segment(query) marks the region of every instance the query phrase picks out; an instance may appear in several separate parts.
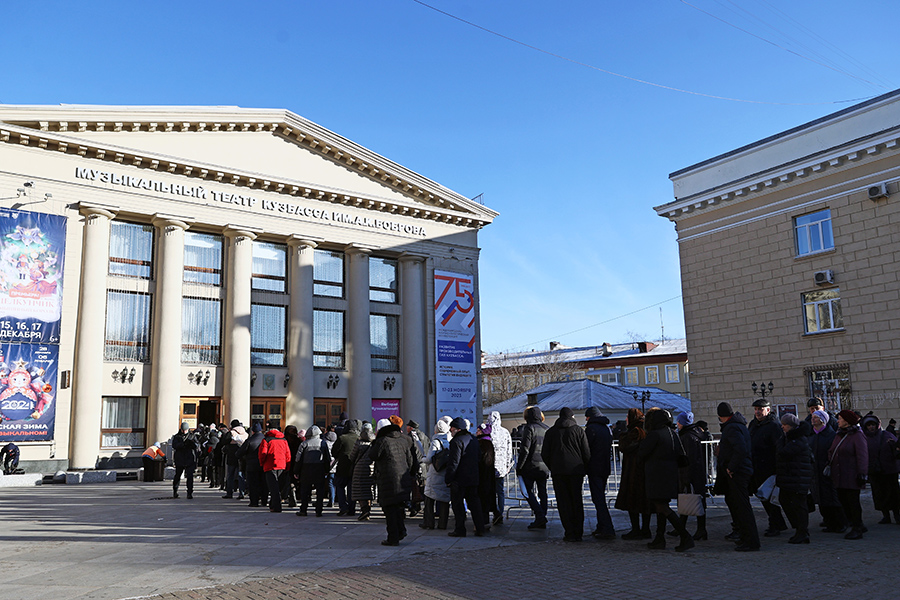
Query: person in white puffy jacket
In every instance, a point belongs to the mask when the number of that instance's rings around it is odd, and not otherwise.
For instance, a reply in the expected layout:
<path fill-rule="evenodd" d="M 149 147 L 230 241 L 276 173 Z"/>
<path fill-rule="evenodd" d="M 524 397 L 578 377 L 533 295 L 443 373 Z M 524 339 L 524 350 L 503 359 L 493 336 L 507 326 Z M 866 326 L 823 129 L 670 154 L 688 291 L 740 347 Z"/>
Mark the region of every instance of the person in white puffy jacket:
<path fill-rule="evenodd" d="M 434 529 L 436 523 L 438 529 L 446 529 L 449 515 L 450 489 L 446 483 L 444 475 L 446 465 L 442 465 L 440 471 L 436 469 L 433 460 L 434 455 L 445 449 L 449 449 L 450 436 L 448 423 L 444 420 L 439 420 L 435 425 L 433 438 L 423 461 L 427 466 L 425 485 L 425 503 L 423 521 L 420 527 L 424 529 Z"/>
<path fill-rule="evenodd" d="M 505 479 L 515 462 L 513 455 L 512 439 L 510 434 L 501 424 L 501 417 L 499 412 L 493 411 L 489 414 L 488 423 L 491 427 L 491 440 L 494 446 L 495 458 L 494 468 L 495 472 L 496 500 L 493 510 L 494 514 L 493 525 L 502 525 L 505 505 Z M 484 507 L 483 509 L 486 513 L 491 507 Z"/>

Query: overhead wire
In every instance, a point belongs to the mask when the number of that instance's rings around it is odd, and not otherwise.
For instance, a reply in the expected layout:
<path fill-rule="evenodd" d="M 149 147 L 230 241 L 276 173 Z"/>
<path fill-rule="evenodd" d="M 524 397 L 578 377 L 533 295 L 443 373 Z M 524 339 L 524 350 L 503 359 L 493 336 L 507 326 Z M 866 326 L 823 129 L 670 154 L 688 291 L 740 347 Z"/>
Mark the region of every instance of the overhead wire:
<path fill-rule="evenodd" d="M 577 60 L 562 55 L 519 40 L 460 17 L 429 4 L 421 0 L 411 0 L 417 4 L 474 28 L 521 46 L 552 57 L 626 80 L 676 92 L 719 100 L 765 105 L 792 106 L 814 106 L 840 104 L 864 101 L 875 96 L 869 96 L 851 99 L 811 103 L 774 102 L 768 101 L 743 99 L 704 93 L 666 85 L 622 74 Z"/>

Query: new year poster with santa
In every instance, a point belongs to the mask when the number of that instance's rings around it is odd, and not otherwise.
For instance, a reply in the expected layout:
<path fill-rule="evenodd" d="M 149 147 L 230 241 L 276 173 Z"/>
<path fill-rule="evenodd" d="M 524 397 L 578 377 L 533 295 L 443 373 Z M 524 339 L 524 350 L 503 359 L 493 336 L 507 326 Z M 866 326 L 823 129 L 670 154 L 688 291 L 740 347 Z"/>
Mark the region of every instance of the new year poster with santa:
<path fill-rule="evenodd" d="M 33 344 L 0 344 L 0 443 L 11 441 L 35 441 L 52 440 L 54 431 L 58 368 L 58 346 Z"/>

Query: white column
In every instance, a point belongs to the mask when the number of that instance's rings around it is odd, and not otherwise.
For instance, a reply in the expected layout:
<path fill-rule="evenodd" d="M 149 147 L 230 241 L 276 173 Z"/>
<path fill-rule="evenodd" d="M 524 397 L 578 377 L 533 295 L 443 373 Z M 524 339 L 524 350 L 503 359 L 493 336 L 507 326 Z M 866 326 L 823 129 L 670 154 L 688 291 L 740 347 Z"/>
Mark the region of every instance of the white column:
<path fill-rule="evenodd" d="M 291 248 L 290 269 L 290 319 L 288 349 L 288 371 L 291 377 L 286 400 L 285 416 L 286 422 L 305 427 L 312 423 L 314 419 L 313 406 L 314 394 L 313 341 L 313 275 L 315 242 L 295 235 L 288 238 L 288 244 Z"/>
<path fill-rule="evenodd" d="M 154 296 L 154 321 L 151 351 L 151 376 L 149 406 L 148 439 L 165 440 L 175 434 L 179 426 L 181 377 L 182 311 L 182 293 L 184 254 L 184 232 L 189 226 L 186 222 L 170 216 L 156 215 L 151 223 L 159 230 L 156 266 L 156 288 Z"/>
<path fill-rule="evenodd" d="M 412 419 L 421 424 L 422 430 L 427 432 L 432 424 L 429 415 L 434 413 L 429 408 L 429 398 L 427 390 L 427 356 L 425 328 L 425 320 L 424 257 L 403 254 L 400 258 L 401 336 L 402 408 L 406 420 Z"/>
<path fill-rule="evenodd" d="M 252 242 L 256 237 L 256 233 L 248 229 L 228 226 L 223 233 L 229 241 L 228 250 L 226 302 L 225 313 L 225 329 L 223 338 L 225 342 L 224 355 L 223 409 L 226 422 L 237 419 L 248 426 L 250 418 L 250 350 L 251 344 L 250 321 L 252 262 Z"/>
<path fill-rule="evenodd" d="M 349 384 L 348 413 L 352 419 L 371 420 L 371 395 L 372 391 L 371 360 L 369 278 L 369 249 L 351 245 L 344 249 L 349 262 L 347 289 L 348 308 L 346 320 L 348 331 L 346 352 L 349 375 Z"/>
<path fill-rule="evenodd" d="M 100 447 L 101 427 L 103 362 L 105 342 L 106 281 L 108 269 L 110 222 L 117 209 L 81 203 L 80 211 L 84 218 L 81 276 L 73 376 L 72 411 L 72 433 L 70 447 L 69 468 L 91 469 L 96 467 Z"/>

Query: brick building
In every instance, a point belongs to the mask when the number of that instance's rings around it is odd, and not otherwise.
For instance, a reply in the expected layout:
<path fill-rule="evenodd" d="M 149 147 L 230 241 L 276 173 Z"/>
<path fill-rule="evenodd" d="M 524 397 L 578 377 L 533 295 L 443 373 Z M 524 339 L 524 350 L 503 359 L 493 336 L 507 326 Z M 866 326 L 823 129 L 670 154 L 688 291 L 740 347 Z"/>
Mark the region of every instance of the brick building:
<path fill-rule="evenodd" d="M 716 403 L 727 399 L 746 412 L 753 398 L 751 382 L 773 382 L 775 404 L 796 405 L 802 415 L 809 395 L 822 395 L 831 409 L 845 407 L 896 417 L 900 384 L 900 273 L 900 89 L 670 174 L 676 200 L 655 208 L 658 214 L 674 222 L 678 233 L 687 339 L 691 349 L 692 404 L 699 418 L 714 419 Z"/>

